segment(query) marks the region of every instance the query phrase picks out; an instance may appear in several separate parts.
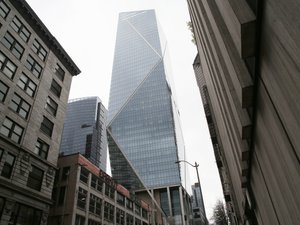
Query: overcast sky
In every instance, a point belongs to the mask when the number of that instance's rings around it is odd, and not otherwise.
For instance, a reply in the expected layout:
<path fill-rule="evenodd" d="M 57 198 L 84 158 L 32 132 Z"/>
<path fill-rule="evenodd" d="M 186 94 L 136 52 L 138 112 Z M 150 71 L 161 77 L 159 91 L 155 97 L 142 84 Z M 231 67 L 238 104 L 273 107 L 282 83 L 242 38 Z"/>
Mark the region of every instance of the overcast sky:
<path fill-rule="evenodd" d="M 218 198 L 222 198 L 222 192 L 215 160 L 199 92 L 193 71 L 192 64 L 196 55 L 196 47 L 191 41 L 191 35 L 186 24 L 189 18 L 186 0 L 61 0 L 27 0 L 31 6 L 50 31 L 57 39 L 81 70 L 81 74 L 73 79 L 70 98 L 75 98 L 89 96 L 99 96 L 106 107 L 108 106 L 109 93 L 118 16 L 118 12 L 151 9 L 155 9 L 159 21 L 163 29 L 169 45 L 170 58 L 178 105 L 187 154 L 187 160 L 193 164 L 195 161 L 200 164 L 199 169 L 200 177 L 206 210 L 209 219 L 214 204 Z M 193 167 L 189 168 L 191 183 L 197 182 L 196 171 Z"/>

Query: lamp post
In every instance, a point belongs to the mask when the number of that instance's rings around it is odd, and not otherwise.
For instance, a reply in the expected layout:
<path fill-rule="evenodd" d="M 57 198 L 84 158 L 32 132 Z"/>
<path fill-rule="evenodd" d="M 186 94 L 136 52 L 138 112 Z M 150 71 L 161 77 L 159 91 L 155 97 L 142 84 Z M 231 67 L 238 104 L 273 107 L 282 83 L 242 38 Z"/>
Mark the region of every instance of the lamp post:
<path fill-rule="evenodd" d="M 199 164 L 198 165 L 196 161 L 194 165 L 189 162 L 185 160 L 177 160 L 179 161 L 174 162 L 178 164 L 182 162 L 186 163 L 195 168 L 196 168 L 197 178 L 198 180 L 200 193 L 201 197 L 201 201 L 203 208 L 205 223 L 206 224 L 207 224 L 207 220 L 206 216 L 205 207 L 204 205 L 202 192 L 201 185 L 200 181 L 199 174 L 198 170 Z"/>

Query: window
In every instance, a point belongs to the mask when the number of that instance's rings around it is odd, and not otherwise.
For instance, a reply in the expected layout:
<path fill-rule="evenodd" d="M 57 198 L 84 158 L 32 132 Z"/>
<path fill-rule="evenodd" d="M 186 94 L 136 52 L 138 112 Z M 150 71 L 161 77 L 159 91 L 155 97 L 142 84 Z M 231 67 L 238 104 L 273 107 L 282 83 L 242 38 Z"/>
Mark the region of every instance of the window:
<path fill-rule="evenodd" d="M 59 192 L 58 205 L 63 205 L 65 201 L 66 187 L 67 186 L 61 186 L 59 190 Z"/>
<path fill-rule="evenodd" d="M 117 193 L 117 201 L 120 205 L 125 206 L 125 196 L 124 196 L 118 192 Z"/>
<path fill-rule="evenodd" d="M 142 217 L 146 219 L 148 219 L 148 213 L 146 209 L 142 208 Z"/>
<path fill-rule="evenodd" d="M 1 81 L 0 82 L 0 102 L 4 102 L 9 89 L 8 86 Z"/>
<path fill-rule="evenodd" d="M 0 16 L 4 18 L 5 19 L 9 13 L 10 12 L 10 8 L 2 1 L 0 3 Z"/>
<path fill-rule="evenodd" d="M 19 35 L 25 42 L 28 42 L 29 39 L 31 34 L 29 31 L 17 17 L 13 17 L 15 18 L 13 19 L 11 24 L 10 24 L 11 26 Z"/>
<path fill-rule="evenodd" d="M 131 200 L 127 199 L 126 205 L 127 209 L 131 209 L 129 210 L 133 211 L 133 202 Z"/>
<path fill-rule="evenodd" d="M 101 180 L 96 176 L 93 174 L 92 173 L 91 186 L 91 187 L 99 191 L 100 192 L 102 192 L 103 184 L 102 180 Z"/>
<path fill-rule="evenodd" d="M 8 224 L 13 224 L 13 225 L 17 224 L 32 225 L 40 225 L 41 221 L 42 213 L 42 211 L 19 203 L 15 203 L 12 212 L 10 222 L 12 222 Z"/>
<path fill-rule="evenodd" d="M 1 52 L 0 53 L 0 68 L 1 70 L 8 78 L 13 79 L 13 77 L 17 69 L 17 66 L 11 61 Z"/>
<path fill-rule="evenodd" d="M 77 207 L 83 210 L 85 210 L 86 205 L 87 191 L 80 187 L 79 188 L 77 198 Z"/>
<path fill-rule="evenodd" d="M 21 138 L 23 133 L 23 128 L 13 121 L 8 118 L 5 118 L 5 119 L 0 130 L 0 133 L 5 136 L 18 143 L 20 143 Z"/>
<path fill-rule="evenodd" d="M 55 73 L 60 80 L 63 81 L 64 80 L 65 72 L 57 63 L 56 68 L 56 72 Z"/>
<path fill-rule="evenodd" d="M 47 52 L 43 46 L 35 39 L 33 43 L 32 48 L 33 52 L 35 52 L 41 60 L 45 61 L 47 54 Z"/>
<path fill-rule="evenodd" d="M 139 215 L 141 214 L 141 207 L 139 205 L 135 204 L 135 212 L 138 216 Z"/>
<path fill-rule="evenodd" d="M 40 77 L 42 70 L 42 68 L 31 55 L 29 55 L 25 63 L 26 68 L 29 70 L 38 78 Z"/>
<path fill-rule="evenodd" d="M 3 149 L 0 148 L 0 163 L 2 158 L 3 153 Z"/>
<path fill-rule="evenodd" d="M 95 214 L 100 217 L 101 217 L 101 207 L 102 203 L 100 198 L 92 194 L 90 194 L 89 212 Z"/>
<path fill-rule="evenodd" d="M 76 213 L 75 224 L 76 225 L 84 225 L 85 223 L 85 217 L 81 216 L 77 214 Z"/>
<path fill-rule="evenodd" d="M 96 221 L 91 219 L 88 220 L 88 225 L 101 225 L 101 222 Z"/>
<path fill-rule="evenodd" d="M 61 179 L 62 181 L 67 180 L 68 177 L 70 172 L 70 166 L 66 166 L 68 167 L 64 167 L 62 171 L 62 175 Z"/>
<path fill-rule="evenodd" d="M 136 218 L 135 221 L 135 225 L 141 225 L 141 220 L 140 220 Z"/>
<path fill-rule="evenodd" d="M 5 203 L 5 198 L 1 197 L 0 198 L 0 218 L 1 218 Z"/>
<path fill-rule="evenodd" d="M 116 208 L 116 224 L 120 225 L 124 225 L 125 223 L 125 213 L 124 211 L 119 209 L 120 208 Z"/>
<path fill-rule="evenodd" d="M 133 225 L 133 216 L 129 214 L 126 214 L 126 225 Z"/>
<path fill-rule="evenodd" d="M 20 80 L 18 82 L 18 86 L 24 90 L 29 96 L 33 97 L 35 93 L 37 85 L 27 76 L 23 73 L 20 77 Z"/>
<path fill-rule="evenodd" d="M 54 80 L 53 79 L 50 90 L 58 97 L 60 97 L 62 87 L 61 89 L 61 86 Z"/>
<path fill-rule="evenodd" d="M 105 195 L 111 198 L 112 199 L 114 199 L 114 194 L 115 190 L 107 184 L 105 186 Z"/>
<path fill-rule="evenodd" d="M 31 165 L 32 169 L 28 176 L 27 185 L 29 187 L 35 190 L 40 191 L 42 185 L 43 179 L 43 174 L 44 174 L 43 170 L 40 169 L 35 166 Z"/>
<path fill-rule="evenodd" d="M 113 222 L 114 220 L 114 206 L 107 202 L 105 202 L 104 205 L 104 219 L 109 220 L 107 221 Z"/>
<path fill-rule="evenodd" d="M 25 119 L 27 119 L 30 110 L 30 106 L 25 100 L 15 93 L 11 101 L 9 106 L 12 110 L 16 112 L 22 117 Z"/>
<path fill-rule="evenodd" d="M 3 37 L 1 41 L 5 47 L 7 47 L 12 53 L 15 56 L 19 59 L 21 58 L 24 52 L 24 49 L 19 42 L 17 42 L 15 38 L 9 33 L 7 32 L 4 37 Z"/>
<path fill-rule="evenodd" d="M 48 96 L 46 102 L 45 108 L 51 115 L 56 116 L 58 105 L 53 99 Z"/>
<path fill-rule="evenodd" d="M 85 183 L 89 182 L 88 181 L 89 171 L 86 169 L 82 167 L 81 166 L 80 181 L 81 181 Z"/>
<path fill-rule="evenodd" d="M 49 145 L 43 141 L 39 139 L 38 139 L 35 146 L 35 150 L 34 152 L 42 158 L 45 159 L 47 159 L 47 157 L 49 149 Z"/>
<path fill-rule="evenodd" d="M 2 176 L 9 179 L 10 178 L 12 173 L 15 160 L 15 156 L 9 153 L 8 153 L 5 160 L 2 170 L 1 175 Z"/>
<path fill-rule="evenodd" d="M 50 120 L 45 117 L 44 117 L 42 122 L 41 125 L 40 130 L 44 132 L 44 133 L 50 137 L 52 136 L 52 133 L 54 125 Z"/>

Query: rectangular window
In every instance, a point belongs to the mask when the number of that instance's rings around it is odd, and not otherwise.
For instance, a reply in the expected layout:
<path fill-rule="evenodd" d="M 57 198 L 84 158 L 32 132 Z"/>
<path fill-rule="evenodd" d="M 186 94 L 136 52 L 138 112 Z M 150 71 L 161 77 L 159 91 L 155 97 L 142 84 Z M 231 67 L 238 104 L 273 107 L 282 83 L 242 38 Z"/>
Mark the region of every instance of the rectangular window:
<path fill-rule="evenodd" d="M 92 173 L 91 186 L 91 187 L 99 191 L 100 192 L 102 192 L 103 184 L 102 180 L 101 180 L 96 176 L 93 174 Z"/>
<path fill-rule="evenodd" d="M 68 177 L 70 172 L 70 166 L 66 166 L 68 167 L 63 167 L 61 179 L 61 181 L 63 181 L 67 180 Z"/>
<path fill-rule="evenodd" d="M 2 176 L 6 178 L 10 179 L 10 178 L 12 174 L 13 168 L 15 161 L 15 156 L 9 153 L 8 153 L 5 160 L 2 170 L 1 175 Z"/>
<path fill-rule="evenodd" d="M 111 198 L 112 199 L 114 199 L 114 194 L 115 190 L 107 184 L 105 186 L 105 195 Z"/>
<path fill-rule="evenodd" d="M 40 225 L 41 221 L 42 213 L 42 211 L 31 207 L 29 206 L 23 205 L 19 203 L 15 203 L 12 212 L 9 225 L 10 224 L 14 224 L 13 225 L 19 224 L 30 225 Z"/>
<path fill-rule="evenodd" d="M 38 139 L 35 146 L 35 150 L 34 152 L 42 158 L 45 159 L 47 159 L 47 157 L 49 149 L 49 145 L 40 139 Z"/>
<path fill-rule="evenodd" d="M 124 196 L 118 192 L 117 193 L 117 201 L 120 205 L 125 206 L 125 196 Z"/>
<path fill-rule="evenodd" d="M 102 203 L 100 198 L 92 194 L 90 194 L 89 212 L 95 214 L 97 216 L 101 217 L 101 209 Z"/>
<path fill-rule="evenodd" d="M 51 93 L 53 93 L 58 97 L 60 97 L 61 91 L 62 89 L 60 85 L 54 80 L 53 79 L 50 90 L 53 92 Z"/>
<path fill-rule="evenodd" d="M 35 166 L 31 165 L 32 170 L 31 171 L 28 176 L 27 185 L 29 187 L 35 190 L 40 191 L 42 185 L 44 172 L 40 169 Z"/>
<path fill-rule="evenodd" d="M 105 202 L 104 205 L 104 219 L 106 219 L 108 221 L 113 222 L 114 220 L 114 206 L 111 204 L 107 202 Z"/>
<path fill-rule="evenodd" d="M 138 216 L 139 215 L 141 214 L 141 207 L 139 205 L 135 204 L 135 212 Z"/>
<path fill-rule="evenodd" d="M 5 19 L 9 13 L 10 12 L 10 8 L 2 1 L 0 3 L 0 16 Z"/>
<path fill-rule="evenodd" d="M 132 211 L 133 211 L 133 202 L 131 200 L 127 199 L 126 204 L 126 208 Z"/>
<path fill-rule="evenodd" d="M 80 177 L 80 181 L 84 182 L 85 183 L 89 182 L 88 181 L 89 171 L 86 169 L 82 167 L 81 168 Z"/>
<path fill-rule="evenodd" d="M 125 212 L 122 210 L 118 208 L 116 208 L 116 224 L 120 225 L 124 225 L 125 223 Z"/>
<path fill-rule="evenodd" d="M 86 204 L 87 195 L 87 191 L 80 187 L 79 188 L 77 198 L 77 207 L 83 210 L 85 210 Z"/>
<path fill-rule="evenodd" d="M 24 90 L 29 96 L 33 97 L 35 93 L 37 86 L 28 76 L 23 73 L 22 74 L 20 77 L 20 80 L 18 82 L 18 86 Z"/>
<path fill-rule="evenodd" d="M 65 202 L 66 186 L 61 186 L 59 190 L 59 192 L 58 205 L 63 205 Z"/>
<path fill-rule="evenodd" d="M 39 78 L 42 72 L 42 66 L 30 55 L 29 55 L 25 63 L 26 68 L 32 72 L 37 78 Z"/>
<path fill-rule="evenodd" d="M 8 78 L 13 79 L 13 77 L 17 69 L 17 66 L 10 60 L 1 52 L 0 53 L 0 68 L 1 70 Z"/>
<path fill-rule="evenodd" d="M 13 29 L 14 30 L 18 33 L 21 38 L 27 43 L 30 37 L 31 33 L 29 31 L 20 20 L 16 17 L 14 17 L 14 18 L 11 23 L 12 24 L 10 24 Z"/>
<path fill-rule="evenodd" d="M 0 130 L 0 133 L 7 137 L 15 142 L 20 143 L 20 142 L 23 132 L 24 129 L 16 123 L 8 118 L 5 118 L 5 119 Z"/>
<path fill-rule="evenodd" d="M 56 69 L 55 73 L 60 80 L 63 81 L 64 80 L 65 72 L 57 63 L 56 68 Z"/>
<path fill-rule="evenodd" d="M 4 150 L 0 148 L 0 163 L 2 158 L 3 152 Z"/>
<path fill-rule="evenodd" d="M 11 34 L 7 32 L 4 37 L 3 37 L 1 41 L 5 47 L 7 47 L 12 53 L 15 56 L 19 59 L 21 58 L 24 52 L 24 48 L 21 45 Z"/>
<path fill-rule="evenodd" d="M 81 216 L 77 214 L 76 213 L 75 224 L 76 225 L 84 225 L 85 223 L 85 217 Z"/>
<path fill-rule="evenodd" d="M 4 102 L 9 89 L 8 86 L 1 81 L 0 82 L 0 102 Z"/>
<path fill-rule="evenodd" d="M 136 218 L 135 221 L 135 225 L 141 225 L 141 220 L 140 220 Z"/>
<path fill-rule="evenodd" d="M 41 60 L 45 61 L 47 54 L 47 52 L 43 46 L 35 39 L 31 48 L 32 48 L 33 52 L 35 52 Z"/>
<path fill-rule="evenodd" d="M 88 225 L 101 225 L 101 222 L 96 221 L 91 219 L 88 220 Z"/>
<path fill-rule="evenodd" d="M 44 132 L 44 133 L 50 137 L 52 136 L 52 133 L 54 125 L 50 120 L 45 117 L 44 117 L 42 122 L 41 125 L 40 130 Z"/>
<path fill-rule="evenodd" d="M 45 108 L 51 115 L 56 116 L 58 105 L 53 99 L 48 96 L 46 102 Z"/>
<path fill-rule="evenodd" d="M 148 219 L 148 213 L 146 209 L 142 208 L 142 217 L 146 219 Z"/>
<path fill-rule="evenodd" d="M 25 119 L 27 119 L 29 112 L 31 107 L 25 100 L 15 93 L 14 92 L 14 96 L 13 96 L 11 101 L 9 105 L 9 106 L 12 110 L 16 112 L 22 117 Z"/>
<path fill-rule="evenodd" d="M 1 218 L 5 203 L 5 198 L 1 197 L 0 198 L 0 218 Z"/>
<path fill-rule="evenodd" d="M 126 214 L 126 225 L 133 225 L 133 216 L 129 214 Z"/>

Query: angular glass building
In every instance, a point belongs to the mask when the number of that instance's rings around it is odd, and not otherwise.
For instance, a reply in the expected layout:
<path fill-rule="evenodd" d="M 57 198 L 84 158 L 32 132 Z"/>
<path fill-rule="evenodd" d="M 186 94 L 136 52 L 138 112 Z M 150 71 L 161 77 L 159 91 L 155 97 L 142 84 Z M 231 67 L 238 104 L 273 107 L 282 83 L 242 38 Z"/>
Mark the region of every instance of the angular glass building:
<path fill-rule="evenodd" d="M 60 148 L 60 154 L 67 155 L 79 152 L 92 162 L 95 165 L 100 168 L 104 171 L 106 171 L 107 152 L 106 119 L 107 111 L 101 101 L 98 97 L 86 97 L 84 98 L 80 98 L 69 100 L 67 110 L 64 126 Z"/>
<path fill-rule="evenodd" d="M 112 173 L 113 178 L 130 190 L 136 190 L 150 189 L 156 192 L 163 209 L 168 216 L 174 216 L 176 225 L 184 223 L 182 215 L 185 207 L 183 201 L 185 193 L 181 185 L 185 169 L 174 163 L 180 159 L 184 159 L 184 147 L 179 120 L 179 114 L 175 104 L 167 61 L 167 45 L 157 21 L 154 10 L 145 10 L 120 13 L 119 18 L 111 85 L 108 114 L 108 140 Z"/>

